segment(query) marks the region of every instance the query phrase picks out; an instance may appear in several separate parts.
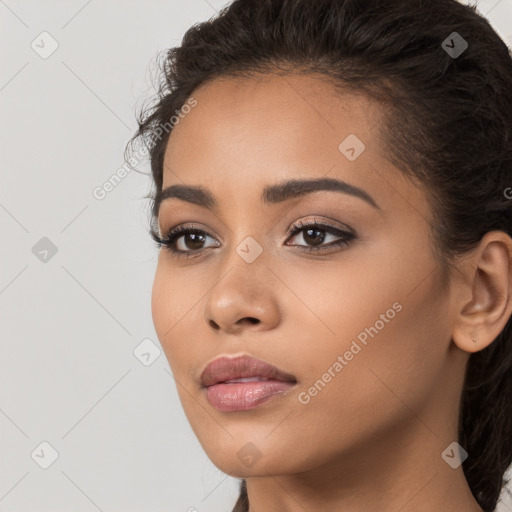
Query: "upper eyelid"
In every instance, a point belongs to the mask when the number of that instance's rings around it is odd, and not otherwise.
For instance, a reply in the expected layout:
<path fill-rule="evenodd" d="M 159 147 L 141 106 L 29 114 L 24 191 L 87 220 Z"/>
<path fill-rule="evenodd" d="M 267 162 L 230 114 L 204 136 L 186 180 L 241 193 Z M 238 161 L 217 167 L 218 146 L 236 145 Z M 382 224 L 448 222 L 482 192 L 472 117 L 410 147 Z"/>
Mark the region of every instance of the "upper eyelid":
<path fill-rule="evenodd" d="M 339 215 L 346 215 L 346 212 L 336 212 L 336 207 L 332 213 L 332 218 L 330 214 L 324 215 L 320 213 L 307 212 L 306 210 L 313 210 L 317 208 L 322 209 L 326 206 L 325 201 L 318 203 L 315 201 L 308 206 L 309 202 L 307 201 L 304 205 L 299 204 L 298 212 L 294 206 L 287 212 L 286 217 L 294 211 L 293 215 L 297 220 L 290 221 L 285 229 L 288 233 L 296 223 L 302 222 L 313 223 L 313 220 L 317 220 L 317 216 L 323 217 L 327 220 L 322 219 L 318 219 L 318 223 L 325 224 L 332 228 L 350 232 L 355 235 L 356 233 L 354 229 L 345 223 L 335 218 Z M 172 227 L 165 230 L 160 230 L 160 220 L 166 219 L 167 215 L 158 215 L 155 220 L 161 234 L 165 235 L 175 227 L 190 223 L 194 224 L 194 221 L 186 221 L 176 224 Z M 218 215 L 214 215 L 214 219 L 210 219 L 206 222 L 213 220 L 214 223 L 219 222 L 223 230 L 224 228 L 232 235 L 233 231 Z M 275 228 L 277 221 L 271 224 L 269 232 Z M 333 206 L 329 200 L 326 207 Z M 209 232 L 211 228 L 204 228 L 205 231 Z M 282 216 L 278 222 L 283 220 Z M 170 223 L 171 227 L 175 223 Z M 179 208 L 178 212 L 182 212 Z M 301 220 L 305 218 L 307 220 Z"/>
<path fill-rule="evenodd" d="M 356 236 L 355 230 L 346 225 L 341 226 L 343 227 L 331 225 L 329 222 L 315 218 L 308 220 L 299 220 L 292 223 L 286 230 L 288 237 L 295 236 L 305 230 L 313 226 L 316 226 L 337 236 L 347 235 Z M 160 238 L 168 237 L 172 235 L 174 242 L 182 237 L 189 232 L 198 231 L 203 233 L 208 237 L 213 239 L 219 241 L 216 236 L 211 234 L 209 230 L 193 223 L 184 222 L 159 233 Z"/>
<path fill-rule="evenodd" d="M 291 232 L 292 231 L 297 229 L 301 230 L 306 228 L 310 226 L 318 226 L 329 229 L 347 232 L 348 230 L 351 234 L 355 234 L 355 232 L 351 227 L 346 224 L 342 223 L 338 221 L 330 220 L 330 221 L 319 219 L 315 217 L 313 219 L 303 220 L 299 220 L 291 223 L 287 231 Z"/>
<path fill-rule="evenodd" d="M 311 215 L 304 215 L 305 219 L 301 219 L 290 222 L 285 230 L 288 232 L 295 226 L 300 223 L 306 224 L 308 225 L 319 224 L 336 229 L 345 229 L 349 231 L 354 231 L 350 226 L 340 221 L 333 219 L 329 219 L 329 216 L 326 216 L 328 221 L 317 217 L 322 215 L 320 214 L 315 214 Z M 177 228 L 191 224 L 190 229 L 199 229 L 208 232 L 210 228 L 195 227 L 201 222 L 186 221 L 175 224 L 175 225 L 166 229 L 162 230 L 159 219 L 157 218 L 156 226 L 159 233 L 164 235 Z M 233 232 L 228 226 L 228 231 Z M 272 229 L 276 225 L 272 224 Z M 225 226 L 224 222 L 220 222 Z"/>

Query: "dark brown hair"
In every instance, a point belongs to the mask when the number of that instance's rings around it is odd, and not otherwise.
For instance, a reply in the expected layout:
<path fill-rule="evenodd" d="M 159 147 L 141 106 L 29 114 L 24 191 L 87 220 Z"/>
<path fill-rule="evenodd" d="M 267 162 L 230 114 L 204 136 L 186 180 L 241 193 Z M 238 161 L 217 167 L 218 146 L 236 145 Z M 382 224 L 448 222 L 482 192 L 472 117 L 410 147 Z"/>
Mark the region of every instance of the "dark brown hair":
<path fill-rule="evenodd" d="M 454 257 L 474 248 L 488 230 L 502 230 L 512 237 L 512 201 L 506 191 L 512 187 L 512 60 L 510 50 L 476 8 L 451 0 L 236 0 L 212 19 L 195 25 L 187 31 L 180 46 L 166 50 L 161 63 L 161 80 L 155 103 L 138 114 L 139 128 L 129 144 L 141 138 L 149 151 L 154 188 L 153 205 L 162 189 L 164 154 L 171 129 L 163 135 L 158 129 L 180 110 L 198 86 L 217 77 L 249 77 L 254 73 L 319 73 L 341 90 L 365 94 L 378 101 L 384 113 L 378 132 L 386 157 L 406 175 L 421 182 L 429 197 L 435 219 L 431 226 L 435 248 L 441 265 L 449 273 L 454 270 Z M 504 484 L 504 473 L 512 461 L 512 322 L 510 318 L 503 331 L 488 347 L 470 356 L 460 405 L 458 441 L 469 454 L 462 466 L 473 495 L 485 512 L 493 512 Z M 247 487 L 242 479 L 239 499 L 232 512 L 248 512 Z M 459 47 L 463 39 L 469 45 L 460 55 L 450 54 L 446 47 L 455 45 L 454 36 Z M 153 208 L 151 233 L 158 212 Z"/>

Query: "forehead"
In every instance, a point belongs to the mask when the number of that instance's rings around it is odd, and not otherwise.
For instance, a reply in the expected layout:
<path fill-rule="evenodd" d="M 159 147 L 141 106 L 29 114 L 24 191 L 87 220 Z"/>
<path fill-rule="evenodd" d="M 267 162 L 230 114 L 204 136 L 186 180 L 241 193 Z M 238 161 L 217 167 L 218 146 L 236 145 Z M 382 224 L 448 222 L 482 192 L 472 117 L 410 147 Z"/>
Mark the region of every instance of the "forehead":
<path fill-rule="evenodd" d="M 163 188 L 176 184 L 202 185 L 219 197 L 246 194 L 241 203 L 253 197 L 259 201 L 260 194 L 266 185 L 294 178 L 314 178 L 329 177 L 338 178 L 367 190 L 376 198 L 382 190 L 390 192 L 389 201 L 398 191 L 398 196 L 410 196 L 412 184 L 383 155 L 379 148 L 378 125 L 381 114 L 378 104 L 365 95 L 352 93 L 335 87 L 321 76 L 298 75 L 259 75 L 249 78 L 217 78 L 196 89 L 192 95 L 198 104 L 181 118 L 169 137 L 164 160 Z M 358 144 L 360 154 L 352 161 L 343 152 L 347 145 L 345 141 Z M 421 202 L 422 198 L 420 193 L 416 199 Z"/>
<path fill-rule="evenodd" d="M 354 95 L 337 89 L 321 77 L 310 75 L 257 75 L 251 78 L 218 78 L 199 87 L 193 94 L 198 103 L 196 107 L 176 125 L 170 137 L 166 155 L 171 159 L 179 157 L 181 140 L 186 136 L 188 145 L 200 145 L 205 149 L 221 149 L 229 145 L 231 150 L 235 146 L 245 149 L 262 145 L 270 149 L 282 148 L 285 143 L 298 157 L 310 153 L 320 140 L 324 139 L 322 146 L 338 149 L 338 145 L 349 133 L 355 133 L 369 145 L 374 143 L 371 131 L 378 119 L 376 105 L 363 94 Z"/>

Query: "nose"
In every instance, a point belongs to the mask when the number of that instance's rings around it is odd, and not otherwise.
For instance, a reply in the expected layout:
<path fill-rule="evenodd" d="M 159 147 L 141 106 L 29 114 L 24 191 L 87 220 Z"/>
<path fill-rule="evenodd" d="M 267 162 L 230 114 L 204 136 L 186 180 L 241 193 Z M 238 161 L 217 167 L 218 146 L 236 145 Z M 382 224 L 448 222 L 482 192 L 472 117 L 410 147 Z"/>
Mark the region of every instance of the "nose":
<path fill-rule="evenodd" d="M 210 292 L 206 302 L 204 312 L 207 323 L 213 330 L 231 334 L 239 334 L 247 329 L 262 331 L 275 328 L 279 322 L 279 309 L 275 294 L 275 288 L 271 273 L 264 264 L 254 262 L 249 264 L 241 260 L 232 265 Z"/>

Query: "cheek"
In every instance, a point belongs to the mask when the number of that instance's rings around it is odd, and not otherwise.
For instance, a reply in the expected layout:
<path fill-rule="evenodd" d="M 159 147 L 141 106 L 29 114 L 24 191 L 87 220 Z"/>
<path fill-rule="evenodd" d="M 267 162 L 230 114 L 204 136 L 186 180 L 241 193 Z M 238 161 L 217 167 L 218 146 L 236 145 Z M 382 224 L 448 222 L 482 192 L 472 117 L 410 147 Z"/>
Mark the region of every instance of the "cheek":
<path fill-rule="evenodd" d="M 450 338 L 447 314 L 448 299 L 437 272 L 431 272 L 436 265 L 427 249 L 413 255 L 388 247 L 381 248 L 373 253 L 373 259 L 361 253 L 347 253 L 337 272 L 333 274 L 332 265 L 317 266 L 307 279 L 295 280 L 294 292 L 309 308 L 305 308 L 298 301 L 294 318 L 294 332 L 299 333 L 293 352 L 296 365 L 290 364 L 290 368 L 300 369 L 303 380 L 304 401 L 308 401 L 312 417 L 333 406 L 341 414 L 348 409 L 351 415 L 357 415 L 365 407 L 375 408 L 378 412 L 382 406 L 406 409 L 397 397 L 414 401 L 422 401 L 443 365 L 443 359 Z"/>
<path fill-rule="evenodd" d="M 327 322 L 310 322 L 309 326 L 302 325 L 300 331 L 313 332 L 316 323 L 318 335 L 313 350 L 303 341 L 307 357 L 302 365 L 304 378 L 301 400 L 304 415 L 309 423 L 320 416 L 333 425 L 333 435 L 345 435 L 366 421 L 381 427 L 411 415 L 408 407 L 418 410 L 431 393 L 437 379 L 442 371 L 450 338 L 447 297 L 435 275 L 422 280 L 415 265 L 404 260 L 400 266 L 380 266 L 362 266 L 366 272 L 343 272 L 338 281 L 319 281 L 325 283 L 324 291 L 330 298 L 316 303 L 315 313 Z"/>
<path fill-rule="evenodd" d="M 169 293 L 169 287 L 164 284 L 169 281 L 167 281 L 166 277 L 159 264 L 157 267 L 153 283 L 151 297 L 151 310 L 153 323 L 161 344 L 164 346 L 164 333 L 172 324 L 169 320 L 169 315 L 171 315 L 173 310 L 172 305 L 172 297 Z"/>
<path fill-rule="evenodd" d="M 183 291 L 183 287 L 177 282 L 172 273 L 163 263 L 159 262 L 156 271 L 151 294 L 151 308 L 152 318 L 157 335 L 173 373 L 178 370 L 184 367 L 185 363 L 180 360 L 181 354 L 180 347 L 187 347 L 186 338 L 183 343 L 177 342 L 184 337 L 179 332 L 185 325 L 183 320 L 187 321 L 186 311 L 191 307 L 185 307 L 188 295 L 184 296 Z M 177 291 L 182 289 L 182 294 Z"/>

